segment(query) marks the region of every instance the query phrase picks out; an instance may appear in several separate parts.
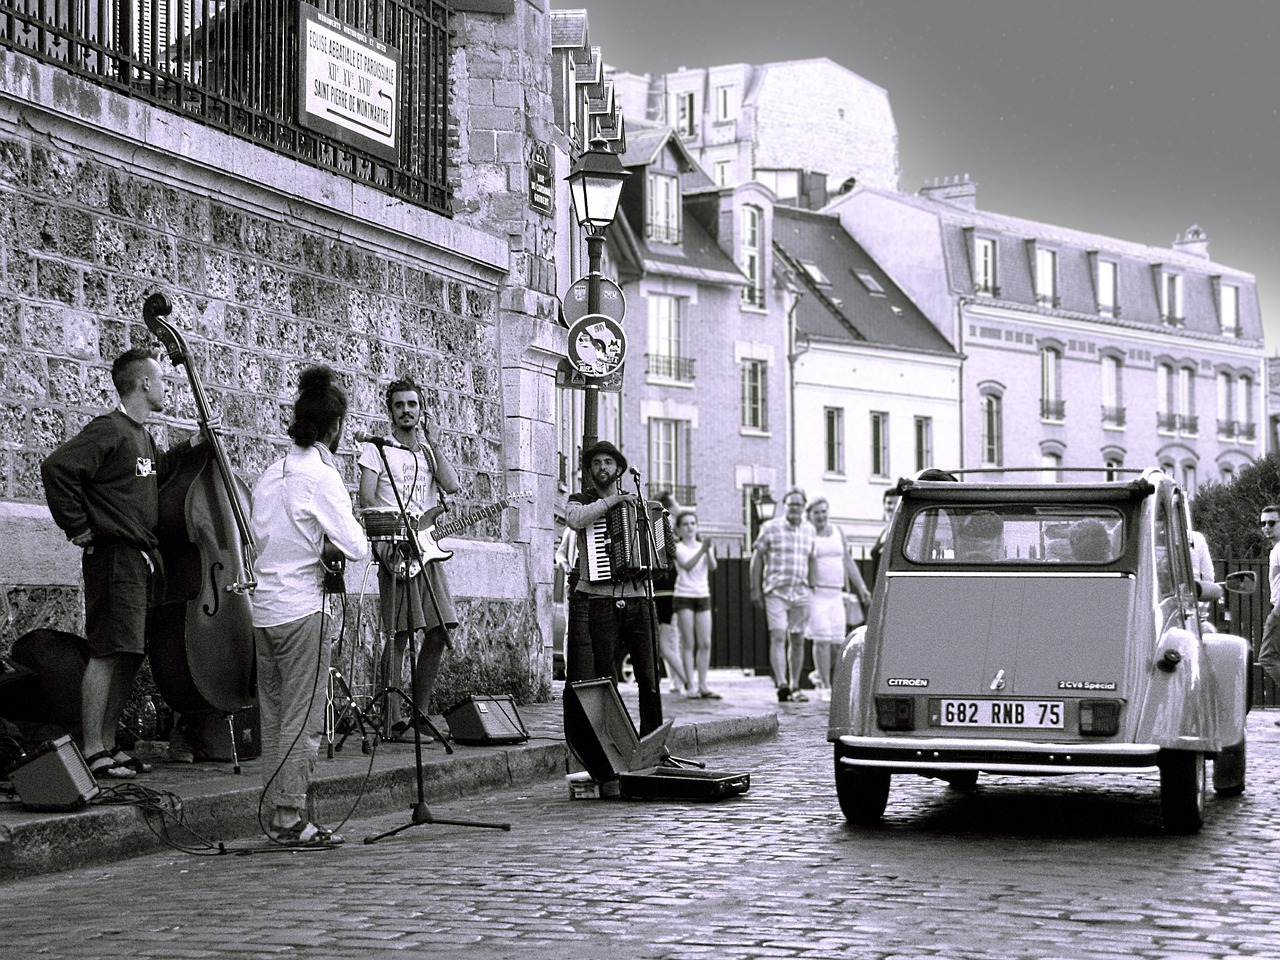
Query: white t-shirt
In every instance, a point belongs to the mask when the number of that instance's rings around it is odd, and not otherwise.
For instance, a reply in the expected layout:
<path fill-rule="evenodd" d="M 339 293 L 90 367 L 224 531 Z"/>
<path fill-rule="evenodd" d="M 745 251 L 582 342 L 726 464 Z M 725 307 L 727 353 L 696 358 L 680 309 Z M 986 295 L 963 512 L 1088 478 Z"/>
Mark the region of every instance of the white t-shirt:
<path fill-rule="evenodd" d="M 677 577 L 673 595 L 677 597 L 703 598 L 710 597 L 708 561 L 707 554 L 703 554 L 691 568 L 685 569 L 683 564 L 688 562 L 702 548 L 702 544 L 698 542 L 688 545 L 678 540 L 675 546 L 677 561 Z"/>
<path fill-rule="evenodd" d="M 1280 541 L 1272 547 L 1269 556 L 1269 578 L 1271 602 L 1274 607 L 1280 607 Z"/>
<path fill-rule="evenodd" d="M 393 447 L 384 447 L 388 463 L 394 474 L 396 486 L 407 510 L 424 511 L 436 505 L 435 479 L 431 468 L 432 458 L 421 447 L 418 453 Z M 377 447 L 371 444 L 362 444 L 358 460 L 359 466 L 373 471 L 378 477 L 372 503 L 366 506 L 397 507 L 395 494 Z"/>

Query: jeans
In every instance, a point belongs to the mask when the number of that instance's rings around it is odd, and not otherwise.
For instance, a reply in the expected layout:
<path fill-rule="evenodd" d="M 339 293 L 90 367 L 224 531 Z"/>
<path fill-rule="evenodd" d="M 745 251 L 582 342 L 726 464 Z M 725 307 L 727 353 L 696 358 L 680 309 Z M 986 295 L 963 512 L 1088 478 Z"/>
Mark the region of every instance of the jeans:
<path fill-rule="evenodd" d="M 1259 649 L 1257 661 L 1263 668 L 1265 673 L 1279 689 L 1280 687 L 1280 605 L 1274 607 L 1265 620 L 1263 634 Z"/>
<path fill-rule="evenodd" d="M 630 655 L 636 681 L 639 687 L 640 735 L 644 736 L 662 725 L 662 707 L 655 662 L 654 620 L 650 603 L 645 596 L 619 598 L 573 593 L 570 598 L 568 647 L 566 653 L 566 680 L 570 682 L 615 676 L 615 658 L 620 642 Z M 616 606 L 620 599 L 625 606 Z"/>

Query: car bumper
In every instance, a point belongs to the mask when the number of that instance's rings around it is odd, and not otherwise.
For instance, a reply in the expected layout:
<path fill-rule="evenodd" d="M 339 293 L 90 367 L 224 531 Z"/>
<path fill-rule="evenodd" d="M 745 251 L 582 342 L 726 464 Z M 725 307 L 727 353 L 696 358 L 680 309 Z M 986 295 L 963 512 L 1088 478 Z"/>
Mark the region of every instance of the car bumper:
<path fill-rule="evenodd" d="M 929 738 L 901 738 L 842 736 L 836 740 L 838 761 L 845 766 L 888 769 L 893 771 L 930 773 L 941 771 L 979 770 L 991 773 L 1026 774 L 1065 774 L 1069 773 L 1156 772 L 1159 747 L 1149 744 L 1099 744 L 1031 742 L 993 739 Z"/>

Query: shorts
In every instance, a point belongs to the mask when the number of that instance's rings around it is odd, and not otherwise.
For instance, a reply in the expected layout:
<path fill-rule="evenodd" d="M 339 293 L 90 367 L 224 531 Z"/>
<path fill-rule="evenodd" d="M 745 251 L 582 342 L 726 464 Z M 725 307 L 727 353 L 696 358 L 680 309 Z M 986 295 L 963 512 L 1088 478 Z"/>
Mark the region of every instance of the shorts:
<path fill-rule="evenodd" d="M 766 620 L 769 631 L 781 630 L 790 633 L 803 633 L 807 625 L 809 616 L 809 600 L 789 601 L 775 594 L 766 594 L 765 599 Z"/>
<path fill-rule="evenodd" d="M 147 615 L 151 584 L 151 565 L 139 547 L 119 542 L 89 544 L 84 551 L 82 562 L 84 582 L 86 635 L 90 657 L 103 657 L 118 654 L 144 655 Z"/>
<path fill-rule="evenodd" d="M 674 602 L 674 607 L 676 611 L 685 610 L 691 610 L 695 612 L 705 612 L 711 610 L 711 601 L 710 597 L 680 597 L 678 596 L 673 598 Z"/>
<path fill-rule="evenodd" d="M 655 594 L 653 598 L 656 610 L 657 622 L 663 624 L 670 623 L 674 617 L 673 596 L 670 594 Z"/>

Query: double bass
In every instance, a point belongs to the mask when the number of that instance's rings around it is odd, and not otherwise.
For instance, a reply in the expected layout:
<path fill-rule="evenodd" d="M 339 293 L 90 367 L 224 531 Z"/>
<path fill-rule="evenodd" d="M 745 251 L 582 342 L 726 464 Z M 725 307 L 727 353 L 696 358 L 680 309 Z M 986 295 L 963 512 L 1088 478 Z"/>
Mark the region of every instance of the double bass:
<path fill-rule="evenodd" d="M 232 713 L 254 702 L 254 648 L 250 597 L 256 585 L 253 564 L 256 552 L 248 517 L 249 489 L 231 468 L 219 431 L 210 426 L 210 409 L 189 350 L 179 330 L 166 320 L 173 306 L 163 293 L 154 293 L 143 303 L 143 323 L 163 344 L 173 364 L 186 368 L 201 427 L 210 446 L 209 456 L 180 463 L 159 489 L 159 547 L 164 567 L 164 585 L 148 615 L 147 646 L 153 676 L 162 696 L 173 709 L 185 713 Z"/>

